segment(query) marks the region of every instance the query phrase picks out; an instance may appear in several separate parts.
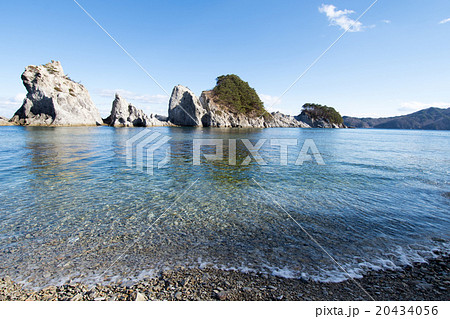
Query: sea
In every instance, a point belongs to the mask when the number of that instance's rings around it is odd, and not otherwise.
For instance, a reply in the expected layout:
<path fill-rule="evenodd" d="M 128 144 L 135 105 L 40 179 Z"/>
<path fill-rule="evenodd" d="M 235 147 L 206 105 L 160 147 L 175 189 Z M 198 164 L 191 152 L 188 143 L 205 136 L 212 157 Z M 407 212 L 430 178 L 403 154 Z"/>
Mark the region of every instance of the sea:
<path fill-rule="evenodd" d="M 424 262 L 450 250 L 450 131 L 272 128 L 259 129 L 166 127 L 142 128 L 80 127 L 32 127 L 0 126 L 0 277 L 7 276 L 32 288 L 80 282 L 88 284 L 135 282 L 179 267 L 212 268 L 328 282 L 336 282 L 359 277 L 372 270 L 395 269 L 414 262 Z"/>

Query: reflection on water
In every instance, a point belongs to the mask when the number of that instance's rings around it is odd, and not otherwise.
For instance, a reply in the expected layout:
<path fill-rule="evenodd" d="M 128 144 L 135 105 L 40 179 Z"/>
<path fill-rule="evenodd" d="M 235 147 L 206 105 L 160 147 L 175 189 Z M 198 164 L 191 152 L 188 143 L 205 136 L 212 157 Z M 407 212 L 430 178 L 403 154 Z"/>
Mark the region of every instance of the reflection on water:
<path fill-rule="evenodd" d="M 449 228 L 448 209 L 449 199 L 441 194 L 449 192 L 448 174 L 450 141 L 448 132 L 364 130 L 278 129 L 153 128 L 153 130 L 170 137 L 171 158 L 167 166 L 148 175 L 125 165 L 126 141 L 142 129 L 101 127 L 43 128 L 1 127 L 0 132 L 0 178 L 2 182 L 0 193 L 0 275 L 6 274 L 36 287 L 50 283 L 63 283 L 68 280 L 89 282 L 139 278 L 152 272 L 180 265 L 199 267 L 210 266 L 267 272 L 285 276 L 310 277 L 321 280 L 341 280 L 346 278 L 336 266 L 271 199 L 254 181 L 253 177 L 352 274 L 357 275 L 371 268 L 388 267 L 431 256 L 433 249 L 448 250 Z M 305 139 L 312 138 L 321 152 L 325 166 L 308 163 L 299 166 L 278 164 L 279 148 L 270 145 L 270 139 L 291 138 L 299 139 L 298 146 L 289 146 L 289 163 L 293 164 Z M 216 161 L 206 161 L 202 156 L 202 166 L 193 165 L 192 147 L 194 138 L 224 139 L 224 159 Z M 229 139 L 236 139 L 236 162 L 240 164 L 250 154 L 240 139 L 248 139 L 254 144 L 261 138 L 268 139 L 260 151 L 267 165 L 257 165 L 253 159 L 248 165 L 228 165 Z M 125 250 L 124 254 L 104 276 L 99 277 Z M 214 148 L 204 147 L 203 153 L 214 153 Z"/>
<path fill-rule="evenodd" d="M 92 137 L 89 133 L 83 136 L 83 140 L 74 140 L 73 135 L 68 132 L 58 132 L 56 128 L 49 128 L 29 127 L 25 129 L 31 133 L 26 135 L 26 149 L 30 151 L 29 162 L 30 174 L 34 175 L 36 179 L 36 183 L 58 183 L 76 178 L 83 178 L 82 174 L 86 174 L 89 167 L 95 159 L 97 152 L 101 151 L 100 145 L 96 145 Z"/>

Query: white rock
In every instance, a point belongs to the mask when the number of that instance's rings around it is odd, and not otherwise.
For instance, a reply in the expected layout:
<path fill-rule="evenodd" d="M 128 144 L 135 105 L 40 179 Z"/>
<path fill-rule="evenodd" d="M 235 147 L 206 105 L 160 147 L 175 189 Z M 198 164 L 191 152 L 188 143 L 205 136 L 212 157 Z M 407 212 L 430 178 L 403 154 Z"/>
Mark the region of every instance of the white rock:
<path fill-rule="evenodd" d="M 0 116 L 0 126 L 3 126 L 14 125 L 13 123 L 9 122 L 9 120 L 7 118 Z"/>
<path fill-rule="evenodd" d="M 271 118 L 267 122 L 268 127 L 293 127 L 310 128 L 310 126 L 302 121 L 300 121 L 297 117 L 283 114 L 279 112 L 274 112 L 272 113 L 271 114 Z"/>
<path fill-rule="evenodd" d="M 35 66 L 27 66 L 22 76 L 23 83 L 26 88 L 28 93 L 21 107 L 15 114 L 11 120 L 17 124 L 26 125 L 41 125 L 60 126 L 83 125 L 101 125 L 103 122 L 97 109 L 91 99 L 87 90 L 82 84 L 72 81 L 69 77 L 65 75 L 62 67 L 59 61 L 53 61 L 45 65 Z"/>
<path fill-rule="evenodd" d="M 308 125 L 298 120 L 294 117 L 277 112 L 263 116 L 248 116 L 244 114 L 236 114 L 231 112 L 216 104 L 213 99 L 210 91 L 203 91 L 200 100 L 205 111 L 205 115 L 202 120 L 203 126 L 220 127 L 252 127 L 256 128 L 273 127 L 309 127 Z"/>
<path fill-rule="evenodd" d="M 136 292 L 136 296 L 135 301 L 146 301 L 148 300 L 146 296 L 143 294 L 139 292 Z"/>
<path fill-rule="evenodd" d="M 71 301 L 81 301 L 83 298 L 82 294 L 79 293 L 77 294 L 73 297 L 72 296 Z"/>
<path fill-rule="evenodd" d="M 175 125 L 186 126 L 221 127 L 254 127 L 258 128 L 271 127 L 308 127 L 310 126 L 297 119 L 297 118 L 279 113 L 266 114 L 265 116 L 248 116 L 244 114 L 237 114 L 233 113 L 221 106 L 216 104 L 212 96 L 211 91 L 203 91 L 199 99 L 194 93 L 184 86 L 177 85 L 173 90 L 169 105 L 169 121 Z"/>
<path fill-rule="evenodd" d="M 170 98 L 168 114 L 169 114 L 168 120 L 175 125 L 186 126 L 202 126 L 202 119 L 205 114 L 205 111 L 197 96 L 189 89 L 181 85 L 176 85 L 173 90 Z"/>
<path fill-rule="evenodd" d="M 148 116 L 141 110 L 130 104 L 123 98 L 116 93 L 115 98 L 113 102 L 110 116 L 103 121 L 110 126 L 142 127 L 149 126 L 161 126 L 168 125 L 167 121 L 163 121 L 159 119 L 156 115 L 151 114 Z"/>

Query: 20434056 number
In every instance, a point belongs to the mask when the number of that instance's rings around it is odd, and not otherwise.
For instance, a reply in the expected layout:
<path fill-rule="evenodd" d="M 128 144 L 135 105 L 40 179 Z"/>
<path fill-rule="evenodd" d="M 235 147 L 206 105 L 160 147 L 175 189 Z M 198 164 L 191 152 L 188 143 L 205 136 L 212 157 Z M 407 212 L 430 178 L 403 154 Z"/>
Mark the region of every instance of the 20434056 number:
<path fill-rule="evenodd" d="M 408 306 L 410 307 L 404 306 L 383 306 L 385 307 L 380 306 L 376 306 L 377 310 L 376 315 L 398 315 L 402 316 L 405 315 L 415 315 L 419 316 L 424 315 L 424 316 L 433 315 L 438 315 L 438 306 Z"/>

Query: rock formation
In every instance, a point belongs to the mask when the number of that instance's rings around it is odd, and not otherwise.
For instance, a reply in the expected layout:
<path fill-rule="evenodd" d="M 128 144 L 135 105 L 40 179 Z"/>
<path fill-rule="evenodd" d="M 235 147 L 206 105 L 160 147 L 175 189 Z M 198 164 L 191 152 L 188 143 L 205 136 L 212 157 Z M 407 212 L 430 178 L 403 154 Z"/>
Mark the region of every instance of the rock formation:
<path fill-rule="evenodd" d="M 306 123 L 298 118 L 298 116 L 292 116 L 283 114 L 277 111 L 278 112 L 273 112 L 271 113 L 272 117 L 272 119 L 269 123 L 269 127 L 293 127 L 308 128 L 311 126 Z"/>
<path fill-rule="evenodd" d="M 15 114 L 11 120 L 14 124 L 27 125 L 61 126 L 82 125 L 98 125 L 102 124 L 102 120 L 98 111 L 91 99 L 87 89 L 79 83 L 73 81 L 65 74 L 59 61 L 53 61 L 45 65 L 35 66 L 31 65 L 26 68 L 22 75 L 23 84 L 28 92 L 23 104 Z"/>
<path fill-rule="evenodd" d="M 211 96 L 211 91 L 203 91 L 200 100 L 206 112 L 202 119 L 202 125 L 208 127 L 262 127 L 260 128 L 269 127 L 310 127 L 304 123 L 299 121 L 294 117 L 287 115 L 285 115 L 279 112 L 268 113 L 264 116 L 248 116 L 244 114 L 238 114 L 227 111 L 215 103 Z"/>
<path fill-rule="evenodd" d="M 263 122 L 265 122 L 263 117 L 250 117 L 243 114 L 237 114 L 229 112 L 215 103 L 211 96 L 211 91 L 203 91 L 200 98 L 201 104 L 204 110 L 205 114 L 202 119 L 202 126 L 207 127 L 265 127 Z"/>
<path fill-rule="evenodd" d="M 318 118 L 316 119 L 312 118 L 303 112 L 300 115 L 296 116 L 297 119 L 305 123 L 310 127 L 315 128 L 344 128 L 347 127 L 343 124 L 331 123 L 328 119 L 322 118 Z"/>
<path fill-rule="evenodd" d="M 104 123 L 109 125 L 118 127 L 122 126 L 129 127 L 162 126 L 169 124 L 163 118 L 156 115 L 151 114 L 148 117 L 143 111 L 128 103 L 124 98 L 120 97 L 118 93 L 116 93 L 112 106 L 111 114 L 104 121 Z"/>
<path fill-rule="evenodd" d="M 99 113 L 91 99 L 87 90 L 84 86 L 71 80 L 63 71 L 61 64 L 57 60 L 47 64 L 38 66 L 29 65 L 22 74 L 23 83 L 28 93 L 22 105 L 9 122 L 5 118 L 0 118 L 0 125 L 16 124 L 21 125 L 56 126 L 87 125 L 100 125 L 104 123 L 113 126 L 131 127 L 136 126 L 164 126 L 169 125 L 211 127 L 299 127 L 303 128 L 312 127 L 346 127 L 341 124 L 335 124 L 324 118 L 316 117 L 314 118 L 303 112 L 298 116 L 285 115 L 279 112 L 267 113 L 255 90 L 251 88 L 236 75 L 230 75 L 219 77 L 218 84 L 222 93 L 210 91 L 203 91 L 199 99 L 190 89 L 181 85 L 174 86 L 169 102 L 168 117 L 153 115 L 146 115 L 143 111 L 128 103 L 117 94 L 113 103 L 111 113 L 106 119 L 102 120 Z M 230 98 L 226 93 L 235 93 Z M 231 85 L 231 89 L 225 85 Z M 221 77 L 224 82 L 220 82 Z"/>
<path fill-rule="evenodd" d="M 205 114 L 205 110 L 200 102 L 199 98 L 189 89 L 181 85 L 176 85 L 173 90 L 169 102 L 168 116 L 168 120 L 175 125 L 186 126 L 202 126 L 202 119 Z"/>
<path fill-rule="evenodd" d="M 0 116 L 0 126 L 3 126 L 14 125 L 13 123 L 9 122 L 7 118 Z"/>
<path fill-rule="evenodd" d="M 203 91 L 199 99 L 190 89 L 178 84 L 173 90 L 169 105 L 169 121 L 175 125 L 188 126 L 217 127 L 258 127 L 262 128 L 267 127 L 309 127 L 308 125 L 298 120 L 294 117 L 282 114 L 278 112 L 261 116 L 250 116 L 243 114 L 233 113 L 216 104 L 211 96 L 211 91 Z"/>

